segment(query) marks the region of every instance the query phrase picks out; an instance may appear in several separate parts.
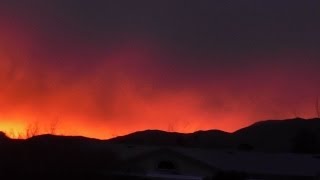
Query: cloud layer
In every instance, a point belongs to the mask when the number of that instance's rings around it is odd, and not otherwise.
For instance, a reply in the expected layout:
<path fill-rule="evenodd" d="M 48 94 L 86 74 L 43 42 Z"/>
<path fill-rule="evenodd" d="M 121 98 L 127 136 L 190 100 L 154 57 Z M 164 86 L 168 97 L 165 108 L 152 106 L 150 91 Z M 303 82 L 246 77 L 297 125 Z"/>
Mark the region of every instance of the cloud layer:
<path fill-rule="evenodd" d="M 263 3 L 247 1 L 243 3 L 203 1 L 203 3 L 177 2 L 129 2 L 79 1 L 75 3 L 71 1 L 32 1 L 28 2 L 16 1 L 1 1 L 0 36 L 1 40 L 0 49 L 0 130 L 9 131 L 15 129 L 20 132 L 29 124 L 38 123 L 44 133 L 54 122 L 58 121 L 58 132 L 63 134 L 82 135 L 101 138 L 106 138 L 145 129 L 159 129 L 184 132 L 189 132 L 204 129 L 218 129 L 233 131 L 258 120 L 288 118 L 296 116 L 311 117 L 316 115 L 314 107 L 320 89 L 318 71 L 320 53 L 315 50 L 320 41 L 318 33 L 320 29 L 317 18 L 320 14 L 314 7 L 319 2 L 311 1 L 303 5 L 293 2 L 282 4 L 270 1 Z"/>

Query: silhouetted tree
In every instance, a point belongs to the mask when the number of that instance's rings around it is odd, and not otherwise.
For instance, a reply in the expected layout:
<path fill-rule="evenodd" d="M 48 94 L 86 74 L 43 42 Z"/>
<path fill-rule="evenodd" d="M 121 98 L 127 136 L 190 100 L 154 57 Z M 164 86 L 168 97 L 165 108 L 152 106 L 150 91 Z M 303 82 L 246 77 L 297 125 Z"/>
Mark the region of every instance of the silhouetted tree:
<path fill-rule="evenodd" d="M 52 134 L 56 134 L 57 130 L 58 122 L 59 124 L 59 119 L 55 119 L 50 123 L 49 128 L 49 133 Z"/>
<path fill-rule="evenodd" d="M 28 138 L 35 137 L 33 136 L 39 135 L 39 126 L 38 122 L 36 122 L 32 123 L 28 124 L 28 125 L 25 130 L 25 137 Z"/>

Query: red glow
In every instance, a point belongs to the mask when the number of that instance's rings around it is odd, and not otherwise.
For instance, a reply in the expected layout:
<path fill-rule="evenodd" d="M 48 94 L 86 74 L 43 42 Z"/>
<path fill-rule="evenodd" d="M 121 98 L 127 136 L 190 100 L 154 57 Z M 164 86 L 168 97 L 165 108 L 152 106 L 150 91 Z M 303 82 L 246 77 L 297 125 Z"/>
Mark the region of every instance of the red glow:
<path fill-rule="evenodd" d="M 307 72 L 303 75 L 295 73 L 301 67 L 293 64 L 294 68 L 273 64 L 255 65 L 254 70 L 224 72 L 218 68 L 206 73 L 209 80 L 197 81 L 188 79 L 199 74 L 175 75 L 175 70 L 160 63 L 162 59 L 179 58 L 187 62 L 186 55 L 173 55 L 163 47 L 155 46 L 158 43 L 135 39 L 133 43 L 120 43 L 111 52 L 101 53 L 89 52 L 99 64 L 87 71 L 87 67 L 72 73 L 73 67 L 53 67 L 38 59 L 46 58 L 42 61 L 54 61 L 61 58 L 63 62 L 72 61 L 71 65 L 85 59 L 79 51 L 84 51 L 86 46 L 80 44 L 79 50 L 59 54 L 55 56 L 45 54 L 33 55 L 28 50 L 37 52 L 37 38 L 30 35 L 26 38 L 16 38 L 26 36 L 20 32 L 5 31 L 0 33 L 1 37 L 5 37 L 10 44 L 1 44 L 0 63 L 0 130 L 7 132 L 11 137 L 25 136 L 25 132 L 29 124 L 37 124 L 39 133 L 50 133 L 54 123 L 56 134 L 89 136 L 102 139 L 146 129 L 160 129 L 169 131 L 188 132 L 211 129 L 219 129 L 227 131 L 234 131 L 261 119 L 273 119 L 290 118 L 295 116 L 310 117 L 314 116 L 313 104 L 319 88 L 314 84 L 310 86 L 308 81 L 301 77 L 313 77 L 312 73 Z M 243 58 L 301 58 L 284 52 L 284 54 L 269 56 L 262 54 L 255 57 L 247 56 Z M 302 87 L 299 91 L 292 91 L 297 83 Z"/>

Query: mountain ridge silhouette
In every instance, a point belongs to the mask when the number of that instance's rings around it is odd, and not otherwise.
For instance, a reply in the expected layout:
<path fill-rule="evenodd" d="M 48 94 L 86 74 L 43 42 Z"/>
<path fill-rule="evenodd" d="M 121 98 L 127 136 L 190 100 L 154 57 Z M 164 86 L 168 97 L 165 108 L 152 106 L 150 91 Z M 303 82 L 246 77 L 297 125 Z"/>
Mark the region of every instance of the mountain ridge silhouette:
<path fill-rule="evenodd" d="M 295 118 L 294 119 L 276 120 L 270 120 L 260 121 L 231 133 L 218 130 L 210 130 L 204 131 L 202 130 L 191 133 L 168 132 L 159 130 L 149 130 L 139 131 L 126 135 L 104 140 L 79 136 L 68 136 L 50 135 L 48 134 L 35 136 L 25 140 L 19 140 L 19 142 L 38 143 L 53 143 L 57 144 L 62 143 L 71 143 L 85 145 L 111 143 L 121 144 L 167 146 L 178 146 L 204 148 L 231 149 L 238 149 L 242 147 L 250 147 L 255 150 L 259 151 L 284 152 L 291 152 L 294 145 L 294 140 L 300 132 L 310 132 L 317 139 L 317 143 L 320 139 L 320 118 L 309 119 Z M 11 141 L 4 133 L 0 133 L 0 141 Z"/>

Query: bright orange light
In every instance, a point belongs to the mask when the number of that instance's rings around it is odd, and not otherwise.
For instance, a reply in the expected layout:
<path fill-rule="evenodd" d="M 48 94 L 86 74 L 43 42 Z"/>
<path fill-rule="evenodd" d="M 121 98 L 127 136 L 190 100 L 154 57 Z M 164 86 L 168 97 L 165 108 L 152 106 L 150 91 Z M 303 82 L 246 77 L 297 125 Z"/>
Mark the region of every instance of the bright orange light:
<path fill-rule="evenodd" d="M 17 121 L 10 119 L 12 120 L 5 120 L 1 119 L 0 124 L 0 131 L 3 131 L 8 137 L 13 138 L 26 138 L 25 129 L 25 127 L 23 123 L 15 122 Z"/>
<path fill-rule="evenodd" d="M 171 64 L 162 64 L 163 60 L 177 58 L 179 62 L 192 61 L 185 55 L 180 55 L 157 45 L 143 40 L 127 40 L 134 43 L 121 43 L 111 50 L 95 52 L 95 45 L 86 47 L 69 47 L 61 52 L 44 52 L 40 51 L 43 42 L 37 44 L 37 38 L 26 34 L 22 28 L 16 28 L 12 31 L 0 22 L 0 25 L 9 29 L 5 32 L 0 32 L 0 41 L 4 36 L 10 45 L 6 46 L 0 46 L 0 131 L 5 131 L 11 138 L 27 138 L 27 129 L 37 129 L 36 134 L 42 134 L 49 133 L 67 135 L 79 135 L 104 139 L 146 129 L 159 129 L 167 131 L 190 132 L 200 130 L 219 129 L 231 132 L 248 125 L 258 120 L 290 118 L 295 116 L 308 117 L 315 115 L 314 106 L 315 98 L 319 92 L 317 83 L 310 83 L 312 78 L 316 79 L 318 70 L 310 71 L 315 74 L 300 73 L 300 69 L 308 69 L 308 67 L 298 67 L 289 70 L 273 64 L 267 66 L 263 64 L 259 65 L 252 70 L 236 72 L 215 68 L 216 72 L 204 72 L 202 76 L 195 78 L 201 82 L 187 79 L 199 75 L 182 68 L 176 73 L 177 67 Z M 295 59 L 293 55 L 287 54 L 283 56 L 275 57 L 262 54 L 261 57 L 247 57 L 255 59 L 247 62 L 254 62 L 261 58 L 273 58 L 273 62 L 277 62 L 274 58 L 284 58 Z M 73 67 L 79 62 L 85 62 L 77 68 Z M 91 68 L 91 61 L 98 62 Z M 82 57 L 91 53 L 93 57 Z M 206 61 L 210 61 L 211 57 L 206 57 Z M 25 33 L 18 34 L 19 29 Z M 193 57 L 198 59 L 203 57 Z"/>

